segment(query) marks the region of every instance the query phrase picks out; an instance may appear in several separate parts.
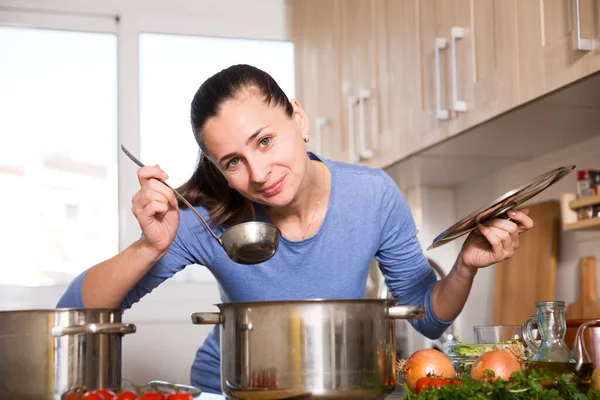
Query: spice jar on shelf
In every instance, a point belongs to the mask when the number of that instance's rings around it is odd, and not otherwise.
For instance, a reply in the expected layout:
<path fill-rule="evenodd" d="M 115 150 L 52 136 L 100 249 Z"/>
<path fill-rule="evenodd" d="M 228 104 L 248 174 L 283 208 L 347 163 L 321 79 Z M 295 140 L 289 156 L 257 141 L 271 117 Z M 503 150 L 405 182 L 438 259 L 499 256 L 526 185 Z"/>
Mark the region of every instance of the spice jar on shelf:
<path fill-rule="evenodd" d="M 587 197 L 593 195 L 592 186 L 591 175 L 597 171 L 589 169 L 583 170 L 578 170 L 577 179 L 577 198 L 582 198 Z M 592 217 L 594 212 L 593 206 L 586 206 L 578 209 L 578 219 L 581 220 L 587 219 Z"/>
<path fill-rule="evenodd" d="M 600 195 L 600 171 L 593 171 L 589 173 L 590 189 L 591 189 L 592 195 Z"/>

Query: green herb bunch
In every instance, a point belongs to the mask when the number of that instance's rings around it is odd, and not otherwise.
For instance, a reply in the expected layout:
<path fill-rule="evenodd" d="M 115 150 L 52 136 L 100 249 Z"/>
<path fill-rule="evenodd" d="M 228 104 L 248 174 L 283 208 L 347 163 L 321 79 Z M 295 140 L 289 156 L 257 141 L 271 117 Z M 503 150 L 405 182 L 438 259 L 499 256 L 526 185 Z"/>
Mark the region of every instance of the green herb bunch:
<path fill-rule="evenodd" d="M 564 374 L 559 376 L 533 371 L 528 375 L 524 370 L 512 374 L 510 381 L 505 381 L 500 378 L 494 381 L 476 381 L 468 378 L 464 378 L 461 385 L 453 385 L 424 389 L 418 394 L 411 393 L 408 387 L 404 384 L 408 399 L 421 400 L 431 400 L 446 399 L 450 400 L 469 399 L 490 399 L 507 400 L 538 399 L 542 400 L 563 399 L 581 400 L 594 399 L 600 400 L 600 392 L 590 388 L 585 394 L 580 392 L 571 374 Z M 493 377 L 493 371 L 488 371 L 488 376 Z"/>

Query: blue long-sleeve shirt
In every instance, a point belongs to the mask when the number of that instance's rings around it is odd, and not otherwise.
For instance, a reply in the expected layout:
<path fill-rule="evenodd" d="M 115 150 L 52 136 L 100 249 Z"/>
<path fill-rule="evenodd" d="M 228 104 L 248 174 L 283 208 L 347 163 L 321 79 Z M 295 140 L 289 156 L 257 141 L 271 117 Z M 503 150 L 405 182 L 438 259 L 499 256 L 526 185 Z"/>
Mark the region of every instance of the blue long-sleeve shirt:
<path fill-rule="evenodd" d="M 181 210 L 180 223 L 176 237 L 166 255 L 156 264 L 147 273 L 127 295 L 120 306 L 125 309 L 129 308 L 158 285 L 188 265 L 195 264 L 206 265 L 218 281 L 222 302 L 230 302 L 311 299 L 352 299 L 363 298 L 370 263 L 374 257 L 378 262 L 392 295 L 403 304 L 424 305 L 427 310 L 425 319 L 409 321 L 417 330 L 429 338 L 438 338 L 453 321 L 442 322 L 436 318 L 431 307 L 431 294 L 437 279 L 422 251 L 416 236 L 417 230 L 409 207 L 394 181 L 382 170 L 337 162 L 321 158 L 309 152 L 310 157 L 324 162 L 331 172 L 331 192 L 326 216 L 317 234 L 304 240 L 291 241 L 282 236 L 276 255 L 267 261 L 253 266 L 242 265 L 232 262 L 189 208 Z M 191 369 L 191 383 L 208 393 L 221 393 L 219 350 L 219 331 L 217 325 L 199 349 Z M 84 307 L 81 292 L 85 272 L 73 280 L 56 307 Z M 257 220 L 269 221 L 267 216 L 257 206 Z M 196 207 L 204 215 L 208 214 L 204 207 Z M 219 227 L 217 236 L 223 232 Z"/>

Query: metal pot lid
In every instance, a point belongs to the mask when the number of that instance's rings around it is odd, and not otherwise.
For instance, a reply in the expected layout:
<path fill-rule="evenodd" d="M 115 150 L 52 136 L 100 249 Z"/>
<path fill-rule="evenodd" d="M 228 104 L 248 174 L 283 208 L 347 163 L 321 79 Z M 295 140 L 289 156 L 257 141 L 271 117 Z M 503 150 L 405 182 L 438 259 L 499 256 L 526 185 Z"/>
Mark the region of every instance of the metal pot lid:
<path fill-rule="evenodd" d="M 507 212 L 518 207 L 570 173 L 576 168 L 575 164 L 570 166 L 558 168 L 543 174 L 528 182 L 508 192 L 476 211 L 465 217 L 437 236 L 427 250 L 435 248 L 445 244 L 457 238 L 470 232 L 476 228 L 478 223 L 483 223 L 494 218 L 506 218 Z"/>

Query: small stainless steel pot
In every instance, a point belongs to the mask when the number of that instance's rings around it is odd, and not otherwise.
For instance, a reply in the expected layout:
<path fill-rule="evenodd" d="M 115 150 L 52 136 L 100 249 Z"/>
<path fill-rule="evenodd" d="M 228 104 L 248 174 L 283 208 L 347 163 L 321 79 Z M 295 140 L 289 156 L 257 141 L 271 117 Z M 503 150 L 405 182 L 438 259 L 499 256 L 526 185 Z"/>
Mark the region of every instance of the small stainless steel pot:
<path fill-rule="evenodd" d="M 396 383 L 396 364 L 394 319 L 419 319 L 426 314 L 423 306 L 399 306 L 395 300 L 322 300 L 228 303 L 218 305 L 220 313 L 192 313 L 193 324 L 220 324 L 221 342 L 221 383 L 223 392 L 231 399 L 301 399 L 383 399 L 394 390 Z"/>
<path fill-rule="evenodd" d="M 0 311 L 0 400 L 59 400 L 65 392 L 78 387 L 83 387 L 89 390 L 101 388 L 116 390 L 121 387 L 121 339 L 124 334 L 134 333 L 136 329 L 135 325 L 121 323 L 122 310 L 117 309 L 55 309 L 45 310 Z"/>

